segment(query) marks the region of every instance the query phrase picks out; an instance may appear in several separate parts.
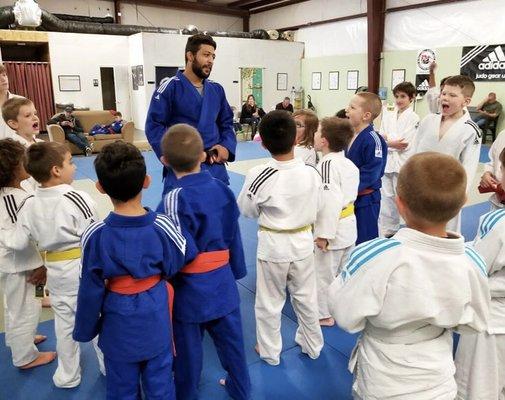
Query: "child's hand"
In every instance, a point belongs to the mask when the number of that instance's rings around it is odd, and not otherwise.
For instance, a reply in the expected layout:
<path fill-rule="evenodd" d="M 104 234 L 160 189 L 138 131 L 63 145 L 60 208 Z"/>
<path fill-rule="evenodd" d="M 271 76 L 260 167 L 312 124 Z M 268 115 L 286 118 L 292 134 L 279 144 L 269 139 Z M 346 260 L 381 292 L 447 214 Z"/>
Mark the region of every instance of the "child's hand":
<path fill-rule="evenodd" d="M 499 182 L 496 179 L 491 172 L 488 171 L 483 174 L 481 178 L 480 185 L 483 188 L 491 188 L 495 189 Z"/>
<path fill-rule="evenodd" d="M 46 271 L 47 271 L 45 266 L 42 266 L 32 271 L 30 275 L 28 276 L 26 280 L 30 283 L 36 286 L 42 284 L 42 285 L 46 283 Z"/>
<path fill-rule="evenodd" d="M 328 250 L 328 240 L 323 238 L 316 238 L 315 241 L 316 246 L 322 251 L 325 252 L 329 251 Z"/>
<path fill-rule="evenodd" d="M 393 148 L 399 150 L 404 150 L 408 147 L 409 143 L 404 141 L 403 137 L 402 139 L 396 140 L 392 140 L 387 142 L 388 146 L 391 148 Z"/>

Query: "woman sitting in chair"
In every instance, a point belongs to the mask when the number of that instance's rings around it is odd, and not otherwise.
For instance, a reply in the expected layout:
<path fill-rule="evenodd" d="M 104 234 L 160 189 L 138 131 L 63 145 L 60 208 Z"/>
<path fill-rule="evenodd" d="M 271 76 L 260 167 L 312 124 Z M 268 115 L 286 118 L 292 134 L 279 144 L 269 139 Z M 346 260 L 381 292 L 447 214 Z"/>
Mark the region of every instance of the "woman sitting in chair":
<path fill-rule="evenodd" d="M 251 94 L 249 94 L 246 101 L 242 107 L 240 122 L 242 124 L 250 124 L 252 132 L 251 135 L 251 140 L 255 134 L 260 120 L 265 114 L 264 110 L 256 105 L 254 96 Z"/>

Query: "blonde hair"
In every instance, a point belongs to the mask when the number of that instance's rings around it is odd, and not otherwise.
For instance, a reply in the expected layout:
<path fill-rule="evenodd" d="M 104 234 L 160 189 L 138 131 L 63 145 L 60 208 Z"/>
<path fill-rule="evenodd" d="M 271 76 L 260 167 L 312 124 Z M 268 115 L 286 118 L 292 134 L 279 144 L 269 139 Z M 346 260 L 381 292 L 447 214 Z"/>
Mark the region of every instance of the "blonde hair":
<path fill-rule="evenodd" d="M 305 124 L 304 136 L 298 145 L 308 147 L 314 147 L 314 135 L 318 128 L 319 122 L 317 115 L 311 110 L 305 109 L 296 111 L 292 114 L 293 118 L 299 116 L 304 118 L 304 126 Z"/>
<path fill-rule="evenodd" d="M 365 112 L 371 112 L 371 122 L 381 114 L 382 108 L 382 104 L 380 98 L 377 94 L 369 92 L 360 92 L 356 94 L 362 101 L 361 107 L 363 108 Z"/>
<path fill-rule="evenodd" d="M 466 173 L 460 162 L 450 156 L 434 152 L 423 152 L 410 157 L 401 169 L 398 177 L 397 190 L 398 195 L 408 208 L 414 217 L 433 223 L 440 223 L 447 222 L 456 216 L 466 201 L 466 188 L 467 180 Z"/>
<path fill-rule="evenodd" d="M 163 155 L 171 168 L 178 172 L 188 172 L 194 169 L 200 163 L 200 159 L 204 149 L 203 142 L 199 133 L 195 128 L 187 124 L 175 124 L 167 130 L 161 141 L 161 147 Z"/>
<path fill-rule="evenodd" d="M 353 129 L 348 119 L 344 119 L 337 117 L 326 117 L 321 120 L 321 137 L 326 139 L 329 145 L 329 149 L 333 152 L 338 152 L 344 150 L 348 145 L 354 134 Z"/>

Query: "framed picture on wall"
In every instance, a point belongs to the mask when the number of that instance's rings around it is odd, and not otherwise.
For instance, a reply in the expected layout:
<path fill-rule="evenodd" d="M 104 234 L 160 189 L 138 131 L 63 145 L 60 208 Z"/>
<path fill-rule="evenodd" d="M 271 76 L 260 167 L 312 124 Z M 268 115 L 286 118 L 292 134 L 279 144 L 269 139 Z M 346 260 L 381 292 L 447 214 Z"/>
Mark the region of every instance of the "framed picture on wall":
<path fill-rule="evenodd" d="M 329 90 L 338 90 L 339 88 L 339 72 L 337 71 L 330 71 L 329 74 Z"/>
<path fill-rule="evenodd" d="M 396 85 L 405 81 L 405 76 L 406 70 L 404 69 L 394 69 L 392 70 L 391 81 L 391 89 L 395 89 L 394 88 Z"/>
<path fill-rule="evenodd" d="M 312 74 L 311 89 L 314 90 L 321 90 L 322 73 L 320 72 L 313 72 Z"/>
<path fill-rule="evenodd" d="M 347 89 L 350 90 L 355 90 L 358 88 L 359 78 L 359 71 L 357 70 L 350 70 L 348 71 L 347 72 Z"/>
<path fill-rule="evenodd" d="M 287 90 L 288 84 L 288 74 L 286 73 L 277 73 L 277 90 L 279 91 L 283 91 Z"/>
<path fill-rule="evenodd" d="M 59 90 L 60 92 L 69 91 L 69 92 L 74 91 L 81 91 L 80 75 L 58 75 Z"/>

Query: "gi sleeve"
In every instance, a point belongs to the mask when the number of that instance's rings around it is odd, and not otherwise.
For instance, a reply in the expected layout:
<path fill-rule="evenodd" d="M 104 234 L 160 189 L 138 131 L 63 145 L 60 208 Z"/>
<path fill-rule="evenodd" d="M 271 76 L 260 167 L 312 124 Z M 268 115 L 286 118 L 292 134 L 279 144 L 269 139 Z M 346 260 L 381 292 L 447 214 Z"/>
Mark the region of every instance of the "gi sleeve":
<path fill-rule="evenodd" d="M 237 201 L 241 214 L 249 218 L 258 218 L 260 213 L 260 207 L 259 198 L 258 194 L 250 190 L 253 182 L 258 177 L 258 173 L 253 170 L 248 173 L 245 180 L 243 187 L 238 197 Z"/>
<path fill-rule="evenodd" d="M 101 329 L 101 315 L 102 307 L 106 291 L 105 280 L 103 276 L 103 272 L 99 246 L 100 230 L 93 232 L 82 249 L 81 270 L 81 276 L 77 300 L 77 307 L 73 335 L 73 339 L 80 342 L 88 342 L 98 335 Z"/>
<path fill-rule="evenodd" d="M 23 250 L 29 246 L 32 239 L 30 231 L 29 217 L 25 207 L 23 207 L 18 211 L 16 224 L 10 229 L 4 229 L 0 230 L 0 245 L 13 250 Z"/>
<path fill-rule="evenodd" d="M 99 220 L 95 202 L 87 193 L 79 191 L 72 191 L 67 193 L 64 195 L 66 202 L 64 205 L 65 209 L 63 215 L 66 221 L 64 226 L 77 236 L 81 237 L 90 224 Z"/>
<path fill-rule="evenodd" d="M 233 193 L 230 192 L 232 212 L 232 218 L 234 222 L 232 226 L 233 231 L 231 241 L 229 245 L 230 255 L 230 266 L 234 276 L 236 280 L 240 279 L 246 276 L 247 272 L 244 253 L 239 224 L 238 220 L 239 220 L 240 213 L 238 207 L 234 198 Z"/>
<path fill-rule="evenodd" d="M 383 138 L 377 135 L 379 137 L 381 149 L 378 149 L 379 143 L 372 141 L 368 141 L 363 150 L 363 157 L 365 161 L 363 165 L 359 167 L 360 180 L 358 192 L 371 187 L 378 181 L 381 179 L 387 155 L 387 146 L 384 141 Z"/>
<path fill-rule="evenodd" d="M 497 143 L 500 141 L 496 140 L 492 143 L 492 144 L 488 152 L 489 161 L 488 162 L 484 164 L 484 171 L 486 172 L 490 172 L 494 177 L 495 173 L 495 167 L 496 163 L 499 163 L 499 154 L 502 149 L 497 148 L 499 147 Z"/>
<path fill-rule="evenodd" d="M 410 156 L 414 154 L 414 144 L 419 123 L 419 118 L 416 114 L 412 114 L 412 118 L 408 122 L 405 127 L 405 129 L 402 133 L 402 136 L 408 144 L 407 148 L 401 153 L 406 156 Z"/>
<path fill-rule="evenodd" d="M 353 260 L 361 247 L 358 247 L 351 255 L 348 262 L 345 266 L 340 274 L 329 287 L 328 292 L 329 307 L 331 315 L 334 317 L 338 325 L 345 330 L 351 333 L 359 332 L 365 328 L 367 318 L 378 315 L 382 309 L 384 299 L 387 289 L 389 274 L 384 274 L 384 270 L 376 259 L 363 265 L 357 270 L 352 269 L 356 266 Z"/>
<path fill-rule="evenodd" d="M 220 138 L 218 143 L 227 149 L 229 153 L 228 161 L 232 162 L 235 160 L 235 156 L 237 143 L 235 132 L 233 128 L 233 112 L 227 101 L 223 88 L 221 86 L 221 102 L 220 109 L 219 113 L 217 117 L 217 124 L 219 131 Z"/>
<path fill-rule="evenodd" d="M 331 170 L 331 163 L 328 161 L 323 161 L 318 168 L 323 180 L 323 182 L 319 189 L 319 204 L 316 221 L 314 229 L 314 234 L 315 238 L 334 239 L 336 236 L 338 227 L 338 223 L 342 209 L 344 206 L 343 194 L 338 181 L 335 177 L 335 172 Z"/>
<path fill-rule="evenodd" d="M 162 91 L 163 86 L 161 86 L 153 94 L 146 119 L 145 130 L 146 136 L 151 146 L 159 159 L 162 155 L 161 146 L 161 140 L 169 125 L 172 115 L 172 102 L 173 92 L 172 85 L 168 84 Z"/>
<path fill-rule="evenodd" d="M 466 172 L 467 176 L 467 192 L 472 184 L 478 166 L 480 155 L 480 150 L 482 137 L 481 133 L 476 131 L 474 128 L 467 124 L 465 124 L 466 129 L 470 130 L 470 135 L 467 130 L 467 137 L 465 141 L 463 150 L 460 156 L 460 160 Z"/>
<path fill-rule="evenodd" d="M 439 102 L 440 92 L 439 88 L 435 86 L 436 87 L 430 87 L 426 93 L 426 98 L 428 106 L 429 112 L 435 114 L 439 112 Z"/>

